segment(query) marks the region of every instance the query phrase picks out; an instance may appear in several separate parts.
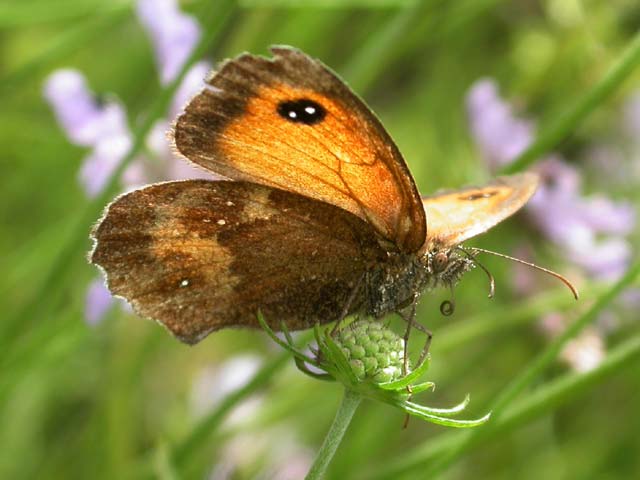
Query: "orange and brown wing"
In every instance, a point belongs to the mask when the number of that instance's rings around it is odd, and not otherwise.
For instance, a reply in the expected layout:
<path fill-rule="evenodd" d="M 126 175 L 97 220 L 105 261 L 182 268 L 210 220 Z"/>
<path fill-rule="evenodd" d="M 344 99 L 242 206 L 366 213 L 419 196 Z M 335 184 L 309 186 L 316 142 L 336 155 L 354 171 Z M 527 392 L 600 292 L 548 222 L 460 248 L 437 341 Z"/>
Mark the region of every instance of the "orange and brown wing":
<path fill-rule="evenodd" d="M 224 327 L 259 327 L 255 315 L 260 309 L 277 330 L 282 320 L 292 330 L 336 320 L 368 263 L 383 258 L 372 228 L 359 218 L 339 208 L 298 195 L 259 185 L 242 182 L 218 182 L 194 180 L 157 184 L 121 196 L 109 206 L 103 218 L 92 234 L 95 244 L 90 260 L 104 270 L 110 292 L 128 300 L 139 315 L 159 321 L 184 342 L 195 343 L 211 332 Z M 362 300 L 357 298 L 352 308 L 358 308 Z"/>
<path fill-rule="evenodd" d="M 426 246 L 430 250 L 436 248 L 444 248 L 454 246 L 487 230 L 516 212 L 526 203 L 536 190 L 539 180 L 537 174 L 528 172 L 510 176 L 500 177 L 482 187 L 471 187 L 426 197 L 422 199 L 428 222 L 428 234 Z"/>
<path fill-rule="evenodd" d="M 381 236 L 395 243 L 402 252 L 416 252 L 424 242 L 426 225 L 418 191 L 401 154 L 374 114 L 339 78 L 320 62 L 293 48 L 272 48 L 274 59 L 245 54 L 226 62 L 209 78 L 203 91 L 193 98 L 176 122 L 174 134 L 175 146 L 180 153 L 200 166 L 234 180 L 243 180 L 287 190 L 335 205 L 362 218 L 374 226 Z"/>

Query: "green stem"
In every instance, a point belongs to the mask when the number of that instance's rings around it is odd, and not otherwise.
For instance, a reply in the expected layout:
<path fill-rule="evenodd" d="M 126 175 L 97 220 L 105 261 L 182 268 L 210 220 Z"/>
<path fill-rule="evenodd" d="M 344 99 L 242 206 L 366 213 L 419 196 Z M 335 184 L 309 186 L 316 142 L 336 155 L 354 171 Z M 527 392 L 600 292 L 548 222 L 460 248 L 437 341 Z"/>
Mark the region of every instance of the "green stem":
<path fill-rule="evenodd" d="M 556 146 L 576 129 L 577 125 L 583 120 L 612 94 L 640 63 L 640 33 L 637 33 L 627 48 L 599 82 L 584 95 L 572 108 L 554 122 L 550 123 L 549 127 L 544 129 L 533 144 L 512 163 L 504 169 L 502 173 L 512 173 L 523 170 L 544 154 Z"/>
<path fill-rule="evenodd" d="M 344 396 L 329 431 L 326 436 L 313 464 L 305 478 L 307 480 L 314 480 L 323 478 L 327 468 L 334 455 L 355 412 L 362 399 L 360 394 L 347 388 L 344 393 Z"/>

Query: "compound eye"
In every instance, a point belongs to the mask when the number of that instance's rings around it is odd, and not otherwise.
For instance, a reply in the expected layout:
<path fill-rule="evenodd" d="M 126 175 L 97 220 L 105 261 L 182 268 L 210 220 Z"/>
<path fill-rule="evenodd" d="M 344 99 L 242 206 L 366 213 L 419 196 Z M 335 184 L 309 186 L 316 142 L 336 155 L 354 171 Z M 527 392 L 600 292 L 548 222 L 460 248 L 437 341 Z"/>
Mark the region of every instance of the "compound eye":
<path fill-rule="evenodd" d="M 449 260 L 448 255 L 443 252 L 439 252 L 434 255 L 432 262 L 432 267 L 434 272 L 438 273 L 443 271 L 447 267 Z"/>

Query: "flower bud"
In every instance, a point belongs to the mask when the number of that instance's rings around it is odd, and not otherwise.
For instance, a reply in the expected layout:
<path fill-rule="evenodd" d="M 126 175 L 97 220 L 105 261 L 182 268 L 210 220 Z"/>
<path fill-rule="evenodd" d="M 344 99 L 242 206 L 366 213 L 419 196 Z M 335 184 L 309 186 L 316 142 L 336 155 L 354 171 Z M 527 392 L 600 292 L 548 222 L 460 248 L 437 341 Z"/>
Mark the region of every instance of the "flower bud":
<path fill-rule="evenodd" d="M 377 383 L 389 382 L 400 378 L 403 374 L 404 350 L 404 342 L 402 338 L 379 322 L 375 321 L 361 320 L 353 323 L 338 332 L 334 339 L 349 362 L 354 374 L 360 381 L 370 379 Z"/>

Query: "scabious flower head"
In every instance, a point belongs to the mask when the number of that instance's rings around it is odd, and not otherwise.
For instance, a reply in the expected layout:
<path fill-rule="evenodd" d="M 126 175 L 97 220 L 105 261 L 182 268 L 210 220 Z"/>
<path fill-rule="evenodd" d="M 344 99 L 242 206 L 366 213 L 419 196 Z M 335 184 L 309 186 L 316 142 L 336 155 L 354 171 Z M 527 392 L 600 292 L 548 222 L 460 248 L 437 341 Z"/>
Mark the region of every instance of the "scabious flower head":
<path fill-rule="evenodd" d="M 78 180 L 88 197 L 94 197 L 103 190 L 132 147 L 133 137 L 128 125 L 127 116 L 124 106 L 113 97 L 107 96 L 102 100 L 91 91 L 83 74 L 70 68 L 53 72 L 46 81 L 43 94 L 51 106 L 60 125 L 71 142 L 90 149 L 79 170 Z M 200 28 L 195 20 L 179 11 L 177 2 L 173 0 L 140 0 L 137 5 L 138 18 L 150 35 L 154 48 L 161 84 L 166 84 L 175 78 L 195 46 L 200 36 Z M 153 127 L 146 140 L 148 156 L 141 155 L 133 159 L 119 178 L 121 186 L 124 192 L 157 181 L 213 177 L 209 174 L 174 156 L 166 137 L 171 121 L 161 118 Z M 189 98 L 199 90 L 210 67 L 207 62 L 198 62 L 191 68 L 179 86 L 173 99 L 168 118 L 173 119 L 182 109 Z M 87 291 L 85 315 L 90 324 L 98 323 L 111 304 L 107 299 L 106 287 L 99 288 L 96 280 Z"/>
<path fill-rule="evenodd" d="M 382 383 L 396 380 L 403 375 L 404 349 L 404 341 L 396 334 L 383 326 L 381 322 L 370 322 L 356 322 L 337 332 L 335 339 L 336 344 L 340 347 L 352 370 L 359 382 L 368 378 L 378 383 Z"/>
<path fill-rule="evenodd" d="M 437 424 L 461 428 L 478 426 L 487 421 L 490 415 L 474 420 L 457 420 L 450 418 L 464 410 L 469 402 L 469 396 L 459 405 L 447 409 L 426 407 L 413 402 L 411 396 L 435 388 L 432 382 L 415 383 L 429 368 L 429 357 L 421 358 L 413 368 L 405 368 L 404 355 L 404 341 L 391 329 L 379 322 L 368 320 L 357 320 L 331 333 L 331 328 L 323 331 L 316 324 L 315 331 L 317 346 L 314 350 L 314 357 L 310 357 L 296 347 L 285 325 L 280 326 L 286 340 L 282 340 L 272 329 L 259 313 L 258 318 L 260 324 L 276 343 L 293 354 L 296 364 L 301 371 L 314 378 L 341 382 L 346 389 L 359 396 L 383 402 L 400 409 L 406 413 Z M 314 366 L 314 370 L 309 370 L 308 365 Z"/>

